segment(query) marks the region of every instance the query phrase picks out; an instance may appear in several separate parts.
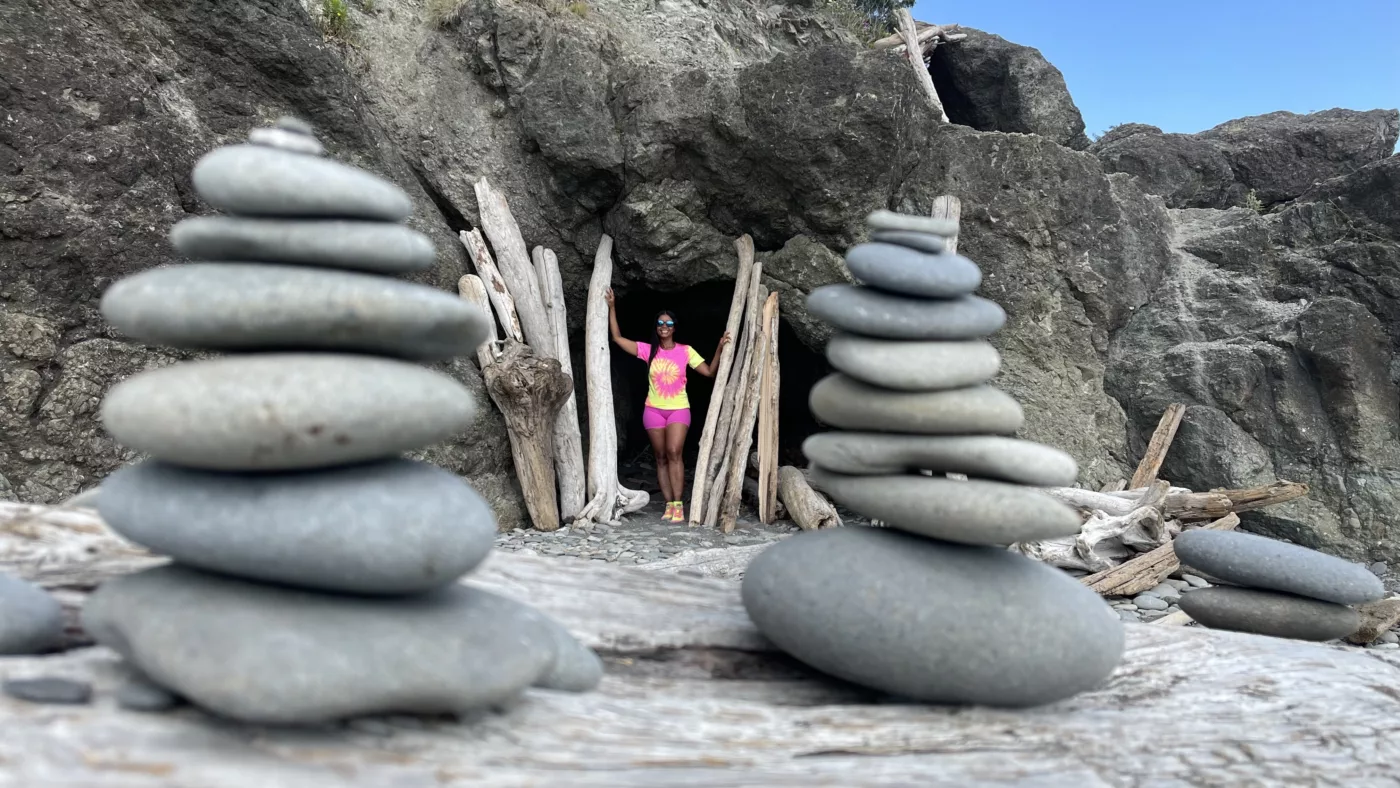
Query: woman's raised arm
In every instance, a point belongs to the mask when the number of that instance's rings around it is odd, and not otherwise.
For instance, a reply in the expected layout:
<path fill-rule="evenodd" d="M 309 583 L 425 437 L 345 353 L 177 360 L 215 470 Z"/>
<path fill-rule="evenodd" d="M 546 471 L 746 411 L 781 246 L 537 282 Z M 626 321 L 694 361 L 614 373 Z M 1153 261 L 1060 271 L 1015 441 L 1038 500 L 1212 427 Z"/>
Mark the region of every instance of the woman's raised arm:
<path fill-rule="evenodd" d="M 605 298 L 608 306 L 610 331 L 612 339 L 616 344 L 631 356 L 636 356 L 638 350 L 636 342 L 625 338 L 621 334 L 616 315 L 615 304 L 615 295 L 610 287 L 605 293 Z"/>

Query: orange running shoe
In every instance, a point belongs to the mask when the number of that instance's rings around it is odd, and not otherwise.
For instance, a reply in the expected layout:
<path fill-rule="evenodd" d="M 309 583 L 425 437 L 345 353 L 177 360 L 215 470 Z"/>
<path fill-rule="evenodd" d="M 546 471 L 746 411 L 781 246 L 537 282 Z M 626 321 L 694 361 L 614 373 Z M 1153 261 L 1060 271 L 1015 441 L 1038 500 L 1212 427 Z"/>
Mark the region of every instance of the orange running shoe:
<path fill-rule="evenodd" d="M 686 521 L 684 502 L 682 501 L 678 501 L 674 503 L 674 515 L 673 522 L 681 523 Z"/>
<path fill-rule="evenodd" d="M 662 520 L 675 522 L 676 502 L 668 502 L 665 512 L 663 515 Z"/>

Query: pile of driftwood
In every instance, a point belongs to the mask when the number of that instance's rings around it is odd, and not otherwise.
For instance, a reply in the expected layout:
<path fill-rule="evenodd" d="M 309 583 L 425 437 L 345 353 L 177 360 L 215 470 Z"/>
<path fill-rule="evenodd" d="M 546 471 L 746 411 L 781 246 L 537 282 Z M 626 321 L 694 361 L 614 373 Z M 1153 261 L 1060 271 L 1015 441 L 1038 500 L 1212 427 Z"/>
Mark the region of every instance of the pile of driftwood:
<path fill-rule="evenodd" d="M 929 69 L 929 62 L 935 48 L 940 44 L 956 42 L 966 38 L 967 34 L 959 32 L 959 25 L 940 26 L 915 21 L 907 9 L 898 9 L 899 32 L 872 43 L 874 49 L 885 49 L 902 55 L 913 67 L 917 79 L 941 120 L 946 123 L 950 122 L 933 82 Z"/>
<path fill-rule="evenodd" d="M 1047 541 L 1012 545 L 1013 550 L 1063 569 L 1090 573 L 1081 580 L 1103 595 L 1134 595 L 1155 586 L 1181 567 L 1172 547 L 1172 539 L 1185 528 L 1202 527 L 1229 531 L 1239 524 L 1239 514 L 1303 497 L 1309 491 L 1306 484 L 1281 481 L 1257 488 L 1195 492 L 1158 479 L 1158 473 L 1185 412 L 1185 405 L 1172 404 L 1163 415 L 1130 482 L 1123 479 L 1098 491 L 1070 488 L 1050 488 L 1049 494 L 1080 511 L 1085 520 L 1079 535 Z"/>

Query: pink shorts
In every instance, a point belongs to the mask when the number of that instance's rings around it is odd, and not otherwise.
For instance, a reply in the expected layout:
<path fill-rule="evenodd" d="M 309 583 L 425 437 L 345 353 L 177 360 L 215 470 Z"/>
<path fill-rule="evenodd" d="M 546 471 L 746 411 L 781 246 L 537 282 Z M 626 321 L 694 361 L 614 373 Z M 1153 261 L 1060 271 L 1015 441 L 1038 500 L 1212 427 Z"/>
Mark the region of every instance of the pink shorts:
<path fill-rule="evenodd" d="M 690 412 L 689 408 L 669 410 L 655 408 L 649 405 L 644 407 L 643 416 L 643 425 L 646 430 L 664 429 L 671 424 L 677 424 L 690 425 Z"/>

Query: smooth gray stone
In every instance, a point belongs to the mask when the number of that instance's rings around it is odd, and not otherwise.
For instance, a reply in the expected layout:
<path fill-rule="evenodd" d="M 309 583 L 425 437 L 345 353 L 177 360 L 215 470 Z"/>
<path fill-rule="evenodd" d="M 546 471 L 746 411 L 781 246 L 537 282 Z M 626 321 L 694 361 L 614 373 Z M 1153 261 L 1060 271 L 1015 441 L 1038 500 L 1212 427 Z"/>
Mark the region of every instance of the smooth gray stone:
<path fill-rule="evenodd" d="M 475 418 L 476 406 L 469 390 L 448 375 L 407 362 L 365 356 L 318 353 L 270 353 L 183 363 L 145 371 L 114 385 L 102 403 L 100 416 L 106 430 L 122 445 L 161 460 L 190 467 L 217 470 L 284 470 L 326 467 L 383 458 L 442 441 L 465 430 Z"/>
<path fill-rule="evenodd" d="M 932 298 L 954 298 L 973 293 L 981 283 L 981 272 L 971 260 L 956 254 L 927 254 L 899 245 L 880 243 L 862 243 L 849 249 L 845 258 L 848 268 L 855 277 L 867 284 L 882 290 L 899 294 Z"/>
<path fill-rule="evenodd" d="M 172 227 L 170 241 L 183 254 L 195 260 L 222 260 L 279 263 L 353 269 L 388 274 L 402 274 L 428 270 L 436 264 L 436 250 L 428 236 L 402 225 L 383 222 L 328 220 L 289 220 L 218 216 L 187 218 Z"/>
<path fill-rule="evenodd" d="M 997 479 L 1024 485 L 1051 487 L 1070 487 L 1077 478 L 1077 462 L 1065 452 L 1036 442 L 997 436 L 926 436 L 855 432 L 825 432 L 808 437 L 801 447 L 808 460 L 832 472 L 850 475 L 892 475 L 917 470 L 928 470 L 938 473 L 961 473 L 973 477 Z"/>
<path fill-rule="evenodd" d="M 483 590 L 456 583 L 426 594 L 397 597 L 369 597 L 329 594 L 249 582 L 171 564 L 107 580 L 90 597 L 83 610 L 84 628 L 99 642 L 118 651 L 139 671 L 197 705 L 231 719 L 264 724 L 316 723 L 376 713 L 455 713 L 502 703 L 557 671 L 559 625 L 534 608 Z"/>
<path fill-rule="evenodd" d="M 218 148 L 200 158 L 193 170 L 193 183 L 199 195 L 217 209 L 236 214 L 255 216 L 360 218 L 396 222 L 411 216 L 413 206 L 406 193 L 393 183 L 367 172 L 335 161 L 252 144 L 243 144 Z"/>
<path fill-rule="evenodd" d="M 979 339 L 993 334 L 1005 324 L 1005 311 L 994 302 L 972 295 L 951 299 L 932 299 L 907 297 L 883 292 L 872 288 L 841 284 L 818 287 L 807 298 L 808 309 L 815 316 L 839 329 L 864 336 L 911 340 L 960 340 Z"/>
<path fill-rule="evenodd" d="M 958 480 L 917 475 L 853 476 L 833 473 L 815 464 L 809 470 L 810 483 L 840 504 L 866 517 L 883 521 L 890 527 L 950 542 L 980 545 L 1005 545 L 1021 541 L 1036 541 L 1079 534 L 1083 522 L 1076 511 L 1035 488 L 1001 482 L 978 480 Z"/>
<path fill-rule="evenodd" d="M 456 475 L 427 463 L 398 458 L 332 469 L 281 473 L 234 473 L 193 470 L 151 460 L 122 468 L 107 478 L 98 511 L 109 525 L 126 538 L 186 565 L 246 578 L 322 590 L 369 594 L 397 594 L 427 591 L 453 582 L 479 565 L 491 551 L 496 533 L 495 516 L 486 501 Z"/>
<path fill-rule="evenodd" d="M 991 344 L 983 340 L 963 341 L 933 341 L 887 340 L 837 333 L 829 342 L 826 349 L 827 360 L 838 370 L 861 381 L 885 388 L 910 391 L 924 391 L 964 387 L 986 382 L 996 375 L 1000 367 L 1000 355 Z"/>
<path fill-rule="evenodd" d="M 1120 661 L 1125 646 L 1122 625 L 1099 596 L 1060 571 L 1004 549 L 958 545 L 921 538 L 890 529 L 855 526 L 796 534 L 773 545 L 750 562 L 741 585 L 745 610 L 763 634 L 784 651 L 822 672 L 865 686 L 924 702 L 1021 707 L 1050 703 L 1102 685 Z"/>
<path fill-rule="evenodd" d="M 297 153 L 318 156 L 324 155 L 326 149 L 313 137 L 299 133 L 278 128 L 255 128 L 250 131 L 248 139 L 251 144 L 259 145 Z"/>
<path fill-rule="evenodd" d="M 3 684 L 3 692 L 12 697 L 36 703 L 74 705 L 82 705 L 90 702 L 92 694 L 91 683 L 56 677 L 40 677 L 41 678 L 6 680 Z"/>
<path fill-rule="evenodd" d="M 1301 640 L 1324 641 L 1340 638 L 1355 632 L 1360 627 L 1360 616 L 1354 609 L 1338 604 L 1288 594 L 1249 588 L 1212 587 L 1194 589 L 1183 594 L 1179 603 L 1182 610 L 1202 625 L 1210 628 L 1244 632 Z"/>
<path fill-rule="evenodd" d="M 0 573 L 0 655 L 25 655 L 42 653 L 58 646 L 64 639 L 64 618 L 60 603 L 45 590 L 22 579 Z"/>
<path fill-rule="evenodd" d="M 427 286 L 364 273 L 257 263 L 194 263 L 151 269 L 119 280 L 106 291 L 100 304 L 103 317 L 123 334 L 148 344 L 176 347 L 244 351 L 309 349 L 358 352 L 428 361 L 472 355 L 488 335 L 486 314 L 467 300 Z"/>
<path fill-rule="evenodd" d="M 944 252 L 947 247 L 947 242 L 943 237 L 924 233 L 888 230 L 877 230 L 870 234 L 871 242 L 896 244 L 932 254 Z"/>
<path fill-rule="evenodd" d="M 1307 548 L 1244 532 L 1198 529 L 1181 533 L 1174 542 L 1174 550 L 1184 565 L 1229 583 L 1241 586 L 1279 591 L 1344 605 L 1364 603 L 1380 599 L 1384 594 L 1383 582 L 1363 566 Z"/>
<path fill-rule="evenodd" d="M 141 676 L 132 676 L 118 688 L 115 694 L 117 705 L 127 710 L 143 712 L 161 712 L 175 707 L 183 703 L 181 698 Z"/>
<path fill-rule="evenodd" d="M 310 123 L 294 116 L 282 116 L 277 119 L 274 125 L 277 128 L 296 133 L 302 134 L 308 136 L 314 136 L 314 129 Z"/>
<path fill-rule="evenodd" d="M 1133 599 L 1133 604 L 1137 606 L 1140 610 L 1159 611 L 1165 611 L 1171 606 L 1167 601 L 1155 595 L 1145 593 L 1139 595 Z"/>
<path fill-rule="evenodd" d="M 1023 425 L 1023 410 L 1011 396 L 990 386 L 977 386 L 929 392 L 902 392 L 873 387 L 841 374 L 834 374 L 820 380 L 809 393 L 809 406 L 813 415 L 822 422 L 841 429 L 912 434 L 1013 434 Z"/>
<path fill-rule="evenodd" d="M 959 235 L 959 222 L 955 220 L 926 216 L 903 214 L 881 209 L 873 212 L 867 216 L 867 225 L 874 230 L 891 230 L 915 232 L 947 237 Z"/>

